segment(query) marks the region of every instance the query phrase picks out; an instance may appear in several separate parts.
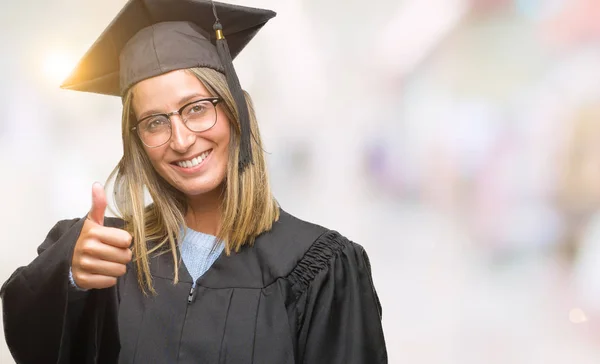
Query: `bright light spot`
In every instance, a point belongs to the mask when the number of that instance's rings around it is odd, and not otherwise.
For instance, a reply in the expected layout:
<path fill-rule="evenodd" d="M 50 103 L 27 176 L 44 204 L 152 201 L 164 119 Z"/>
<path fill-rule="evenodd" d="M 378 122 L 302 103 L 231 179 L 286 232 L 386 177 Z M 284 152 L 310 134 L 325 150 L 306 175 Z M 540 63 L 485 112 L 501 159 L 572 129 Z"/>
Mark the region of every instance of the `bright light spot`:
<path fill-rule="evenodd" d="M 43 70 L 46 77 L 50 82 L 60 85 L 69 75 L 73 69 L 75 65 L 75 61 L 73 59 L 68 53 L 59 51 L 54 51 L 44 57 L 43 62 Z"/>
<path fill-rule="evenodd" d="M 577 324 L 582 323 L 588 321 L 587 317 L 584 312 L 580 309 L 579 308 L 575 308 L 570 311 L 569 315 L 569 319 L 572 323 Z"/>

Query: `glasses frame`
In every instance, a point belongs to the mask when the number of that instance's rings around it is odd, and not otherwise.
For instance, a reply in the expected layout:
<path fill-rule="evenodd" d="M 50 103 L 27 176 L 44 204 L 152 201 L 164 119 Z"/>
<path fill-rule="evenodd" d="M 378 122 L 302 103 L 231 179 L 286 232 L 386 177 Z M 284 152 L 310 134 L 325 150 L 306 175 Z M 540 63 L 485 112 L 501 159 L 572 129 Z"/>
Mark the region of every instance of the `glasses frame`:
<path fill-rule="evenodd" d="M 186 128 L 192 132 L 197 133 L 201 133 L 205 131 L 210 130 L 216 123 L 217 117 L 216 108 L 218 104 L 223 100 L 218 97 L 208 97 L 206 98 L 201 98 L 187 103 L 177 110 L 169 113 L 156 113 L 145 117 L 137 121 L 135 126 L 130 129 L 131 131 L 135 131 L 137 135 L 140 140 L 146 147 L 151 148 L 157 148 L 164 145 L 170 141 L 172 137 L 172 125 L 171 116 L 178 115 L 181 119 Z M 195 131 L 191 129 L 187 125 L 187 121 L 182 115 L 183 110 L 189 106 L 196 103 L 200 102 L 202 101 L 207 101 L 211 102 L 215 109 L 215 123 L 209 128 L 202 131 Z M 144 142 L 140 133 L 139 125 L 146 120 L 158 116 L 164 116 L 169 122 L 169 127 L 171 131 L 169 138 L 163 143 L 159 145 L 155 146 L 149 146 Z"/>

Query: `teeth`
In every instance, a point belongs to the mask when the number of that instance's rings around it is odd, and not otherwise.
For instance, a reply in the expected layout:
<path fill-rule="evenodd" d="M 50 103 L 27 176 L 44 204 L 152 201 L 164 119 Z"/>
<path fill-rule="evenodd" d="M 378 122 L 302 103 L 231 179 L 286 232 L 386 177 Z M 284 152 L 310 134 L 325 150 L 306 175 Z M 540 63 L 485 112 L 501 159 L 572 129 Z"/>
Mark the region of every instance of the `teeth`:
<path fill-rule="evenodd" d="M 177 162 L 177 165 L 183 168 L 191 168 L 198 165 L 199 164 L 209 155 L 211 151 L 210 150 L 203 153 L 199 156 L 190 160 L 186 161 L 181 161 Z"/>

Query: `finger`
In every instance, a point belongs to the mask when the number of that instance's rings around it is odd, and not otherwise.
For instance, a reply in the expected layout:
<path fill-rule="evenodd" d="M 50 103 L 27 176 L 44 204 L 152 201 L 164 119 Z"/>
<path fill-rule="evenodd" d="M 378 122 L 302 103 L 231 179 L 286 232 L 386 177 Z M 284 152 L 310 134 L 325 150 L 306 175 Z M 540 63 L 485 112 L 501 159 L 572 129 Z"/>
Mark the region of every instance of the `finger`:
<path fill-rule="evenodd" d="M 123 276 L 126 272 L 126 265 L 94 258 L 87 256 L 83 257 L 79 260 L 79 266 L 80 270 L 88 274 L 92 274 L 101 275 L 112 277 L 118 277 Z"/>
<path fill-rule="evenodd" d="M 110 276 L 106 276 L 93 274 L 83 273 L 78 273 L 80 274 L 74 275 L 74 279 L 77 286 L 83 289 L 99 289 L 108 288 L 117 285 L 117 278 Z"/>
<path fill-rule="evenodd" d="M 88 233 L 93 237 L 103 243 L 119 248 L 129 248 L 131 245 L 132 237 L 127 231 L 117 228 L 108 227 L 100 226 L 96 226 L 89 229 Z"/>
<path fill-rule="evenodd" d="M 130 262 L 132 258 L 132 251 L 127 248 L 121 248 L 106 244 L 96 240 L 90 240 L 82 249 L 82 256 L 89 256 L 98 259 L 122 264 L 126 264 Z"/>
<path fill-rule="evenodd" d="M 100 225 L 104 225 L 104 216 L 107 205 L 106 195 L 103 187 L 99 182 L 95 182 L 92 187 L 92 207 L 88 215 L 89 219 Z"/>

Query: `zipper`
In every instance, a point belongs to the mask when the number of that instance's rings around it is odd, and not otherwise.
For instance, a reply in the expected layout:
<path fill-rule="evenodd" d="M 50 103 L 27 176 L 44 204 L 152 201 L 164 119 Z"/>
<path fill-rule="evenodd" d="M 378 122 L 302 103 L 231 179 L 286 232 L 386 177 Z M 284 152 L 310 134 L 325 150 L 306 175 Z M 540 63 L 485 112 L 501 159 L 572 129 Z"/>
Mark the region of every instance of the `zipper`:
<path fill-rule="evenodd" d="M 192 285 L 192 286 L 188 295 L 188 300 L 187 298 L 188 304 L 192 304 L 195 300 L 197 291 L 196 292 L 196 287 L 197 285 L 195 281 Z"/>
<path fill-rule="evenodd" d="M 195 292 L 195 284 L 193 284 L 191 289 L 189 293 L 187 301 L 188 301 L 188 304 L 192 304 L 194 300 Z"/>
<path fill-rule="evenodd" d="M 187 300 L 188 304 L 186 305 L 185 314 L 183 322 L 181 332 L 182 336 L 187 322 L 188 316 L 188 306 L 192 304 L 194 302 L 196 294 L 196 282 L 193 282 L 192 286 L 189 292 Z M 180 338 L 177 353 L 177 362 L 179 362 L 179 359 L 181 350 L 181 346 L 183 341 L 181 335 Z"/>

